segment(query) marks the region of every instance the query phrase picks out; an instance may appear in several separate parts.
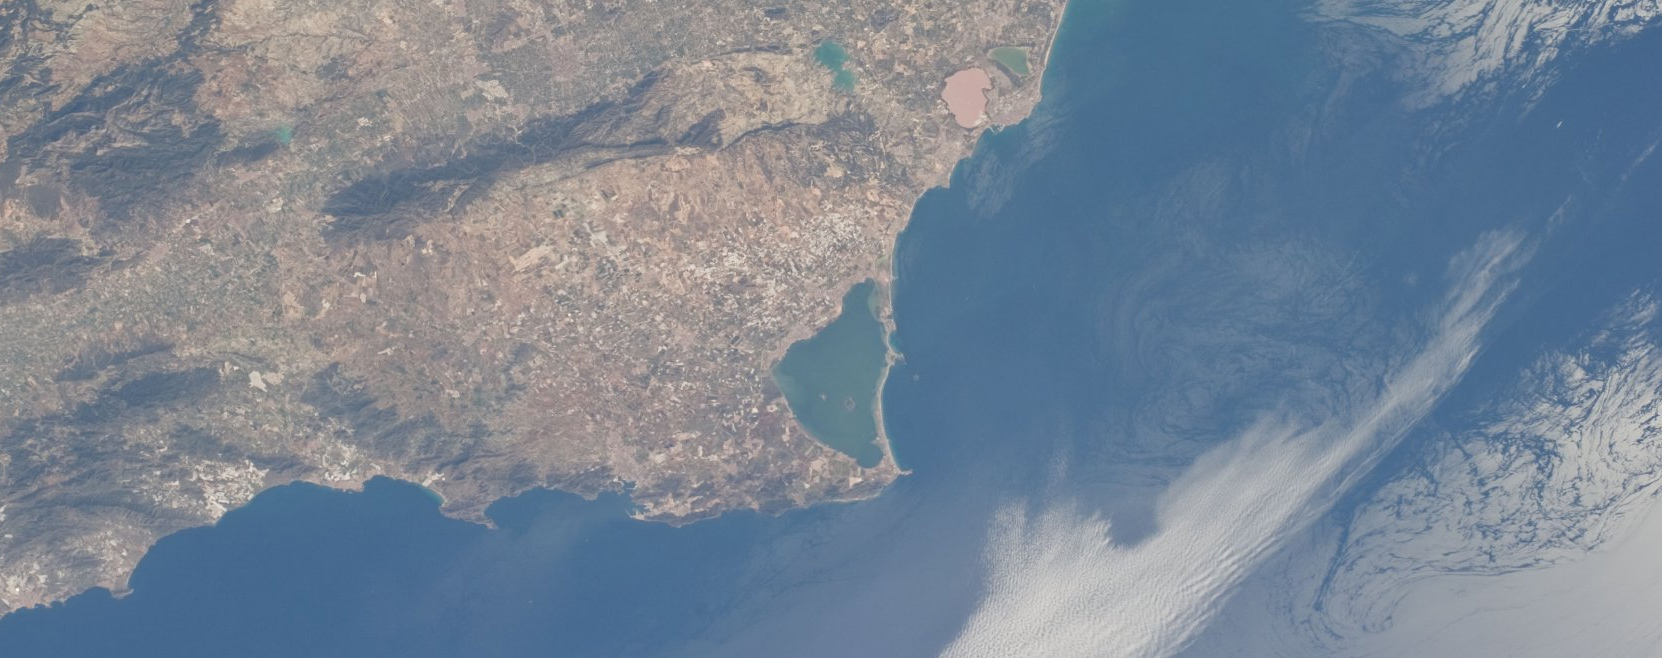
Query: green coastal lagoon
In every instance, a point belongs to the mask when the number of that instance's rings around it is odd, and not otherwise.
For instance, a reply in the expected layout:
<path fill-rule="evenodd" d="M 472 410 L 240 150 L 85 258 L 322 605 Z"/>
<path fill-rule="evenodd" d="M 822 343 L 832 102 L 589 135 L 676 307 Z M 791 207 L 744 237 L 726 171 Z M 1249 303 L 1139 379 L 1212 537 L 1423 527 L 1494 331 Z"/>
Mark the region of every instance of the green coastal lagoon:
<path fill-rule="evenodd" d="M 1011 73 L 1018 76 L 1025 76 L 1030 73 L 1028 49 L 1017 47 L 999 47 L 991 50 L 988 55 L 992 60 Z"/>
<path fill-rule="evenodd" d="M 878 429 L 874 407 L 888 352 L 884 327 L 877 314 L 881 301 L 875 282 L 868 280 L 852 287 L 844 297 L 840 314 L 832 323 L 811 337 L 794 343 L 773 370 L 773 376 L 796 418 L 810 435 L 829 446 L 856 459 L 862 467 L 874 466 L 881 461 L 882 453 L 876 442 Z"/>

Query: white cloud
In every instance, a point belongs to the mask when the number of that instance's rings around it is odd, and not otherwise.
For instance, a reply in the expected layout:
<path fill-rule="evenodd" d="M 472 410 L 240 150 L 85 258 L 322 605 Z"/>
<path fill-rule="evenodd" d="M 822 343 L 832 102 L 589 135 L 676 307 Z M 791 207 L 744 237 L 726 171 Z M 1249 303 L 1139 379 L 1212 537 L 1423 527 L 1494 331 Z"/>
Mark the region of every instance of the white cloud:
<path fill-rule="evenodd" d="M 1268 598 L 1235 607 L 1282 611 L 1279 616 L 1245 612 L 1219 633 L 1222 645 L 1269 647 L 1286 656 L 1459 655 L 1558 658 L 1577 656 L 1662 656 L 1662 624 L 1654 615 L 1662 606 L 1662 573 L 1656 569 L 1656 551 L 1662 544 L 1662 512 L 1656 508 L 1662 484 L 1662 348 L 1656 341 L 1658 304 L 1652 297 L 1636 294 L 1606 317 L 1604 326 L 1579 350 L 1543 355 L 1495 405 L 1479 410 L 1474 426 L 1433 442 L 1423 463 L 1380 488 L 1348 520 L 1342 542 L 1292 555 L 1260 595 Z"/>
<path fill-rule="evenodd" d="M 1030 515 L 1025 505 L 1011 505 L 993 524 L 985 598 L 944 655 L 955 657 L 1044 658 L 1165 656 L 1179 650 L 1204 625 L 1235 586 L 1287 536 L 1325 510 L 1335 495 L 1410 429 L 1460 377 L 1479 350 L 1479 335 L 1510 288 L 1513 271 L 1528 252 L 1512 237 L 1491 234 L 1451 266 L 1452 289 L 1428 328 L 1428 336 L 1364 399 L 1354 401 L 1345 413 L 1313 421 L 1291 420 L 1291 415 L 1265 414 L 1252 428 L 1201 457 L 1163 496 L 1157 511 L 1159 531 L 1130 548 L 1108 542 L 1109 522 L 1070 503 L 1040 503 L 1040 511 Z"/>
<path fill-rule="evenodd" d="M 1405 655 L 1525 658 L 1652 658 L 1662 654 L 1662 623 L 1658 622 L 1657 611 L 1662 609 L 1662 570 L 1657 569 L 1658 546 L 1662 546 L 1662 514 L 1652 507 L 1646 514 L 1636 515 L 1634 527 L 1582 558 L 1543 569 L 1529 569 L 1498 576 L 1453 574 L 1417 582 L 1402 600 L 1388 632 L 1356 640 L 1345 654 L 1358 656 Z"/>
<path fill-rule="evenodd" d="M 1503 88 L 1540 88 L 1551 76 L 1550 64 L 1567 52 L 1602 41 L 1635 34 L 1662 14 L 1661 0 L 1318 0 L 1317 11 L 1321 18 L 1371 26 L 1393 34 L 1414 50 L 1418 63 L 1410 69 L 1422 90 L 1415 100 L 1421 103 L 1435 102 L 1466 91 L 1491 91 Z"/>

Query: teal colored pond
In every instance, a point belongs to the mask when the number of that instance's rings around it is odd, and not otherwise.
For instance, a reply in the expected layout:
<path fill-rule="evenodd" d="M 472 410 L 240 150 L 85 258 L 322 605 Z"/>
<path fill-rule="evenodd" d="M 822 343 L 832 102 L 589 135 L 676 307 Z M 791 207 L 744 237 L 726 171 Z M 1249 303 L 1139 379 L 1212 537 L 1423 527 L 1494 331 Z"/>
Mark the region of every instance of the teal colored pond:
<path fill-rule="evenodd" d="M 878 431 L 874 405 L 888 353 L 884 327 L 878 318 L 876 309 L 879 302 L 876 284 L 868 280 L 852 287 L 845 296 L 839 317 L 815 335 L 792 345 L 773 371 L 774 378 L 799 422 L 814 438 L 856 459 L 864 467 L 875 466 L 883 455 L 876 443 Z"/>
<path fill-rule="evenodd" d="M 847 52 L 840 44 L 829 40 L 821 43 L 816 49 L 814 54 L 817 61 L 821 64 L 834 71 L 841 71 L 848 58 Z"/>
<path fill-rule="evenodd" d="M 840 91 L 850 92 L 853 91 L 856 79 L 852 71 L 845 70 L 841 70 L 836 72 L 833 78 L 833 87 Z"/>
<path fill-rule="evenodd" d="M 816 61 L 833 72 L 833 85 L 838 91 L 852 92 L 856 81 L 854 73 L 846 69 L 845 65 L 849 59 L 849 55 L 841 45 L 834 41 L 827 40 L 823 42 L 815 49 L 814 56 Z"/>

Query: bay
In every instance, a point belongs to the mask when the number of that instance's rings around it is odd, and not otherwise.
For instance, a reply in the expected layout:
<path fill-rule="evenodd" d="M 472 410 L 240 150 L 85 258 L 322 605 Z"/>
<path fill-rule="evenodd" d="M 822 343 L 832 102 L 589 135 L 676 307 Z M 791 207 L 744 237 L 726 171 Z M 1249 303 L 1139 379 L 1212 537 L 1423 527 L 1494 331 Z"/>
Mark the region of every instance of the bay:
<path fill-rule="evenodd" d="M 1485 347 L 1449 394 L 1428 405 L 1424 430 L 1386 451 L 1352 488 L 1309 507 L 1337 519 L 1382 483 L 1413 467 L 1421 445 L 1491 394 L 1534 355 L 1588 330 L 1581 320 L 1657 281 L 1658 195 L 1656 163 L 1642 157 L 1662 114 L 1657 86 L 1625 61 L 1654 59 L 1662 42 L 1650 36 L 1584 58 L 1548 94 L 1501 93 L 1462 103 L 1412 104 L 1414 59 L 1367 30 L 1314 21 L 1301 1 L 1075 1 L 1044 71 L 1044 100 L 1029 121 L 987 134 L 947 187 L 925 194 L 895 249 L 894 344 L 905 354 L 883 384 L 883 424 L 908 475 L 876 499 L 767 516 L 741 512 L 679 528 L 631 520 L 627 497 L 532 492 L 491 507 L 495 530 L 446 518 L 419 486 L 375 479 L 359 494 L 294 484 L 264 493 L 214 526 L 166 537 L 140 564 L 125 598 L 98 591 L 0 619 L 0 656 L 933 656 L 964 633 L 992 592 L 1003 527 L 1038 534 L 1020 521 L 1058 513 L 1102 521 L 1103 570 L 1173 525 L 1162 498 L 1204 456 L 1271 420 L 1310 426 L 1352 415 L 1432 332 L 1467 253 L 1512 235 L 1533 258 L 1507 275 L 1516 290 L 1479 334 Z M 1228 655 L 1241 637 L 1204 635 L 1188 655 Z M 1148 584 L 1162 604 L 1183 598 Z"/>

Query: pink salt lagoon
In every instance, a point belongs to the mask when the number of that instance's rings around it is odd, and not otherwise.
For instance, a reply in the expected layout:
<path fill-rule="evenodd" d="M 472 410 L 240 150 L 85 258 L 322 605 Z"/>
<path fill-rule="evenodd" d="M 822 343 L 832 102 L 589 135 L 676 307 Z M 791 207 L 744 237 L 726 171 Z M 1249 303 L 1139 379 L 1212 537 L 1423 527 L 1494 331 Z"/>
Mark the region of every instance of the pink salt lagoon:
<path fill-rule="evenodd" d="M 992 88 L 992 83 L 988 73 L 979 68 L 969 68 L 953 74 L 945 79 L 945 87 L 941 95 L 958 124 L 965 128 L 972 128 L 979 124 L 987 104 L 986 91 Z"/>

